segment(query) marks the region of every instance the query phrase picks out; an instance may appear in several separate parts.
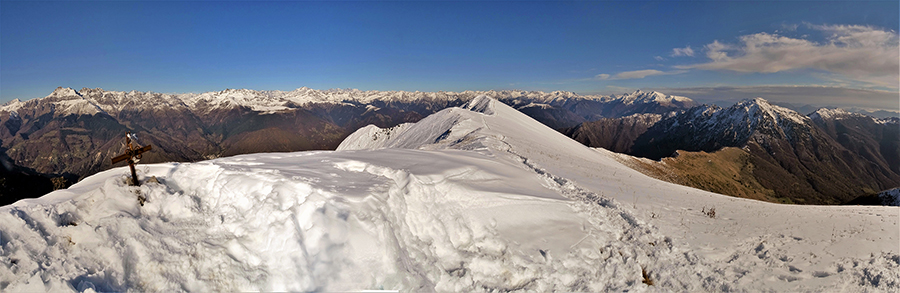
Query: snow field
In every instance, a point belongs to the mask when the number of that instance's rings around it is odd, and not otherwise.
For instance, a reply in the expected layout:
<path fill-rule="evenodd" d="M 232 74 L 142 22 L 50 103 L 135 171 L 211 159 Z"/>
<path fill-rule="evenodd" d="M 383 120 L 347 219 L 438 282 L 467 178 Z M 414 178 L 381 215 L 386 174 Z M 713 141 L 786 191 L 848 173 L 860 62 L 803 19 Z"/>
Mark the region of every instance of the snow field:
<path fill-rule="evenodd" d="M 161 183 L 147 183 L 140 187 L 124 187 L 124 167 L 106 172 L 106 181 L 75 185 L 70 191 L 92 190 L 54 204 L 18 204 L 3 208 L 3 253 L 17 263 L 0 268 L 7 290 L 181 291 L 295 291 L 371 289 L 386 288 L 447 291 L 530 289 L 535 290 L 617 290 L 641 287 L 641 263 L 654 270 L 654 254 L 666 253 L 668 244 L 661 240 L 659 253 L 647 244 L 620 243 L 621 238 L 643 243 L 653 238 L 617 214 L 606 215 L 596 212 L 587 220 L 585 207 L 557 199 L 559 194 L 536 183 L 518 186 L 530 196 L 519 193 L 508 182 L 535 176 L 531 173 L 501 164 L 479 155 L 462 152 L 447 154 L 409 150 L 381 150 L 377 155 L 370 152 L 273 154 L 242 156 L 194 164 L 163 164 L 145 168 L 144 176 L 156 176 Z M 395 169 L 372 157 L 379 157 L 405 168 Z M 147 198 L 142 207 L 136 198 L 139 194 Z M 434 164 L 420 164 L 428 157 Z"/>

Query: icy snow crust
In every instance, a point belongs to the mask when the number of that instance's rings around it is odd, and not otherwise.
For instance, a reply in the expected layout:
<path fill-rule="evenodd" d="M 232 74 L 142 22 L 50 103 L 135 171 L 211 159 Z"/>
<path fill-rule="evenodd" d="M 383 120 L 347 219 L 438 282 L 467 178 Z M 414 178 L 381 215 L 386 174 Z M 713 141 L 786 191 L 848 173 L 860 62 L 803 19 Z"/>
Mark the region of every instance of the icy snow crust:
<path fill-rule="evenodd" d="M 139 188 L 124 186 L 127 168 L 111 169 L 38 199 L 24 200 L 0 209 L 0 291 L 333 291 L 388 289 L 417 292 L 426 291 L 722 291 L 896 291 L 900 286 L 900 256 L 898 252 L 898 207 L 799 206 L 779 205 L 723 196 L 651 179 L 616 162 L 617 154 L 580 145 L 503 104 L 486 97 L 476 97 L 467 107 L 446 109 L 418 122 L 386 130 L 366 126 L 345 140 L 340 151 L 254 154 L 188 164 L 171 163 L 140 166 L 142 177 L 157 176 L 159 183 L 147 182 Z M 715 207 L 715 218 L 702 212 Z M 147 198 L 142 206 L 137 196 Z"/>

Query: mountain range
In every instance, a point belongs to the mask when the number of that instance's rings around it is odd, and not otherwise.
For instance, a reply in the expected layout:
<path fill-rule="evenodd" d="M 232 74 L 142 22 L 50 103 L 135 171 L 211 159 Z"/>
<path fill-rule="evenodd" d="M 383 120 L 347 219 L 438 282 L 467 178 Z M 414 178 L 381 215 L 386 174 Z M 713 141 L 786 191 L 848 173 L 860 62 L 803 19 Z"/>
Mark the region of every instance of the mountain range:
<path fill-rule="evenodd" d="M 426 92 L 297 89 L 292 91 L 262 91 L 234 89 L 196 94 L 167 94 L 134 91 L 126 92 L 84 88 L 80 90 L 59 87 L 46 97 L 24 101 L 14 100 L 0 107 L 0 159 L 6 158 L 7 171 L 41 181 L 55 180 L 57 187 L 70 185 L 82 177 L 110 168 L 110 159 L 123 151 L 122 139 L 127 131 L 137 134 L 140 145 L 153 144 L 154 150 L 143 155 L 142 163 L 193 161 L 249 153 L 333 149 L 348 135 L 363 126 L 391 127 L 403 123 L 416 121 L 445 108 L 459 106 L 480 95 L 491 96 L 553 128 L 561 129 L 603 117 L 618 117 L 640 113 L 668 113 L 696 106 L 695 102 L 685 97 L 669 96 L 656 92 L 640 92 L 608 96 L 584 96 L 569 92 L 500 91 Z M 31 197 L 43 194 L 46 188 L 23 194 L 22 187 L 0 185 L 0 198 L 5 202 L 15 201 L 9 196 Z"/>
<path fill-rule="evenodd" d="M 882 190 L 900 186 L 900 143 L 897 118 L 881 119 L 837 109 L 820 109 L 807 116 L 761 99 L 746 100 L 729 107 L 700 105 L 689 98 L 642 91 L 610 96 L 579 95 L 571 92 L 502 91 L 426 92 L 297 89 L 293 91 L 262 91 L 234 89 L 196 94 L 164 94 L 149 92 L 123 92 L 84 88 L 80 90 L 60 87 L 44 98 L 22 101 L 14 100 L 0 107 L 0 157 L 4 181 L 0 183 L 0 201 L 8 204 L 20 198 L 39 196 L 53 189 L 68 186 L 83 177 L 112 167 L 109 160 L 123 151 L 122 138 L 128 130 L 138 135 L 140 144 L 152 144 L 155 150 L 143 156 L 142 163 L 194 161 L 248 153 L 335 149 L 349 134 L 367 125 L 386 128 L 417 121 L 445 108 L 460 106 L 480 95 L 491 97 L 588 146 L 650 159 L 650 161 L 634 160 L 630 165 L 658 178 L 719 193 L 783 203 L 822 204 L 858 203 Z M 709 167 L 719 161 L 721 167 Z"/>

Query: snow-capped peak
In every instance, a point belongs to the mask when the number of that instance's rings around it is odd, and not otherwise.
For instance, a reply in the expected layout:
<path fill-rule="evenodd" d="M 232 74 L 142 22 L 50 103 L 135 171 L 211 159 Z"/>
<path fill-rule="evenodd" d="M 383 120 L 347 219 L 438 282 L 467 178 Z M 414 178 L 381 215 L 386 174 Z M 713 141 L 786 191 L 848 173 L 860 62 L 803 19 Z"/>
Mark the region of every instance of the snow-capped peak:
<path fill-rule="evenodd" d="M 55 97 L 59 98 L 64 97 L 69 97 L 73 96 L 82 97 L 80 96 L 82 95 L 72 88 L 66 87 L 65 88 L 60 86 L 56 89 L 49 95 L 46 97 Z"/>
<path fill-rule="evenodd" d="M 92 115 L 103 112 L 106 112 L 98 106 L 93 100 L 87 99 L 79 92 L 71 88 L 59 87 L 46 97 L 51 104 L 54 105 L 55 113 L 54 115 L 63 116 L 74 114 L 75 115 Z"/>
<path fill-rule="evenodd" d="M 861 117 L 865 115 L 856 113 L 852 113 L 842 109 L 838 108 L 831 109 L 825 108 L 820 108 L 808 116 L 813 119 L 826 120 L 832 120 L 830 119 L 838 120 L 850 117 Z"/>
<path fill-rule="evenodd" d="M 0 106 L 0 112 L 5 112 L 14 113 L 23 106 L 24 106 L 25 103 L 18 99 L 14 99 Z"/>
<path fill-rule="evenodd" d="M 743 109 L 751 116 L 757 117 L 764 115 L 775 119 L 776 124 L 784 119 L 788 119 L 796 123 L 803 124 L 808 118 L 797 112 L 786 108 L 774 105 L 762 98 L 757 97 L 753 99 L 745 99 L 733 106 L 735 108 Z"/>
<path fill-rule="evenodd" d="M 659 122 L 656 130 L 659 136 L 664 136 L 668 139 L 681 139 L 690 140 L 692 148 L 705 149 L 710 145 L 729 146 L 744 146 L 751 138 L 759 142 L 786 139 L 790 141 L 796 138 L 809 137 L 813 125 L 809 118 L 789 109 L 772 105 L 763 98 L 744 100 L 727 108 L 723 108 L 713 105 L 706 105 L 690 109 L 685 112 Z M 666 156 L 670 154 L 669 150 L 661 151 L 656 149 L 650 150 L 641 150 L 649 156 Z"/>
<path fill-rule="evenodd" d="M 629 105 L 637 103 L 640 104 L 652 104 L 669 105 L 675 102 L 685 104 L 690 107 L 695 105 L 694 101 L 686 97 L 669 95 L 656 91 L 650 91 L 648 92 L 637 90 L 630 94 L 624 94 L 618 97 L 624 104 Z"/>

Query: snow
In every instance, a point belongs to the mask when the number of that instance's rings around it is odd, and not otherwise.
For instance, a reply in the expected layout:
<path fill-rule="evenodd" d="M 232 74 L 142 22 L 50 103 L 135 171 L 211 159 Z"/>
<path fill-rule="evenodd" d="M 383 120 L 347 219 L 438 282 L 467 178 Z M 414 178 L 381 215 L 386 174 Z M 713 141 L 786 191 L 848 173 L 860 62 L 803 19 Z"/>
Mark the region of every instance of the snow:
<path fill-rule="evenodd" d="M 797 124 L 809 124 L 805 121 L 810 119 L 797 112 L 786 108 L 770 104 L 767 100 L 760 98 L 756 98 L 751 100 L 746 100 L 739 102 L 736 106 L 740 107 L 743 106 L 751 113 L 751 116 L 755 116 L 755 113 L 763 114 L 773 118 L 777 123 L 782 120 L 787 119 L 792 121 Z"/>
<path fill-rule="evenodd" d="M 743 100 L 727 108 L 723 108 L 713 105 L 705 105 L 687 110 L 681 118 L 675 119 L 668 126 L 670 131 L 683 123 L 689 124 L 712 135 L 726 136 L 735 141 L 743 141 L 754 135 L 754 131 L 764 129 L 782 134 L 789 139 L 804 135 L 803 132 L 812 124 L 810 118 L 789 109 L 773 105 L 761 98 Z M 762 140 L 769 139 L 765 136 L 759 136 Z M 702 141 L 704 137 L 698 137 L 696 141 Z"/>
<path fill-rule="evenodd" d="M 876 123 L 881 124 L 889 125 L 890 124 L 900 124 L 900 118 L 896 117 L 891 117 L 887 118 L 879 119 L 874 119 Z"/>
<path fill-rule="evenodd" d="M 523 106 L 517 108 L 520 110 L 530 108 L 549 109 L 551 109 L 553 106 L 547 104 L 539 103 L 533 103 L 533 102 Z"/>
<path fill-rule="evenodd" d="M 860 114 L 851 113 L 842 109 L 837 108 L 833 109 L 824 108 L 820 108 L 808 116 L 813 119 L 830 120 L 834 119 L 835 120 L 839 120 L 847 117 L 858 116 L 863 116 Z"/>
<path fill-rule="evenodd" d="M 17 112 L 20 108 L 24 106 L 25 103 L 21 101 L 18 99 L 14 99 L 0 106 L 0 112 L 17 113 Z"/>
<path fill-rule="evenodd" d="M 636 103 L 641 104 L 648 104 L 671 105 L 676 101 L 689 107 L 696 105 L 690 98 L 679 96 L 668 95 L 655 91 L 645 92 L 637 89 L 634 93 L 628 93 L 617 96 L 613 95 L 611 100 L 618 100 L 627 105 L 631 105 Z"/>
<path fill-rule="evenodd" d="M 128 167 L 109 170 L 87 178 L 65 190 L 0 208 L 0 291 L 339 291 L 362 290 L 444 291 L 822 291 L 896 291 L 900 286 L 900 207 L 821 206 L 780 205 L 724 196 L 655 180 L 625 166 L 609 151 L 584 147 L 494 99 L 478 95 L 466 107 L 446 109 L 416 123 L 385 130 L 367 126 L 345 139 L 338 151 L 252 154 L 194 163 L 171 163 L 139 166 L 142 178 L 156 177 L 160 183 L 147 181 L 140 187 L 124 186 Z M 644 283 L 644 271 L 653 282 L 653 288 Z M 715 218 L 703 213 L 715 207 Z"/>
<path fill-rule="evenodd" d="M 677 96 L 671 95 L 667 97 L 669 97 L 673 100 L 675 101 L 682 102 L 693 102 L 693 100 L 687 97 L 681 96 Z"/>
<path fill-rule="evenodd" d="M 57 107 L 56 115 L 67 115 L 71 114 L 78 115 L 92 115 L 103 112 L 98 106 L 82 98 L 77 99 L 63 100 L 56 103 Z"/>
<path fill-rule="evenodd" d="M 864 118 L 871 119 L 874 123 L 881 124 L 896 124 L 900 122 L 900 118 L 892 117 L 881 119 L 866 115 L 858 113 L 850 112 L 846 110 L 838 108 L 831 109 L 825 108 L 820 108 L 808 116 L 812 119 L 821 120 L 841 120 L 851 118 Z"/>
<path fill-rule="evenodd" d="M 48 97 L 55 97 L 59 98 L 62 97 L 81 96 L 78 92 L 71 88 L 58 87 L 58 88 L 53 91 Z"/>
<path fill-rule="evenodd" d="M 369 125 L 361 128 L 350 135 L 335 149 L 339 151 L 344 150 L 376 149 L 385 148 L 386 142 L 400 134 L 413 125 L 410 123 L 405 123 L 393 127 L 384 129 L 376 127 L 375 125 Z"/>

